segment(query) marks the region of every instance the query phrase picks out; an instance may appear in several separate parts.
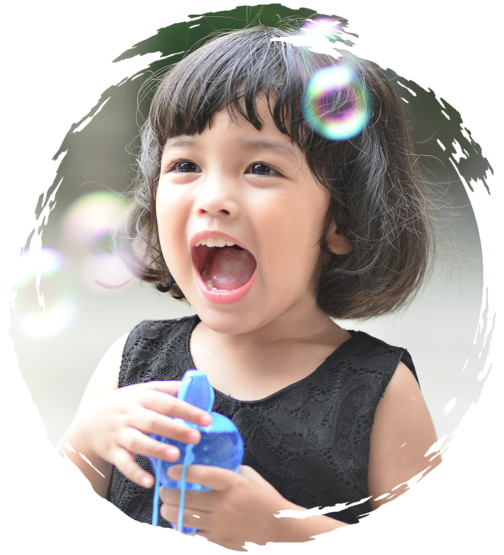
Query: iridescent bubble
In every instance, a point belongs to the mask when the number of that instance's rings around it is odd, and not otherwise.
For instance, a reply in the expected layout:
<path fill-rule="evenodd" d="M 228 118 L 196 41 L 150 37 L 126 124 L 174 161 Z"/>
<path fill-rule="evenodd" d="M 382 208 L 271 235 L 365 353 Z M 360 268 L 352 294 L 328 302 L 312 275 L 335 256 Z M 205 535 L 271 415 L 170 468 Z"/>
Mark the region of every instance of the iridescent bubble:
<path fill-rule="evenodd" d="M 79 277 L 86 286 L 95 291 L 110 292 L 131 282 L 131 274 L 115 250 L 112 235 L 127 205 L 127 201 L 121 195 L 111 192 L 94 192 L 85 195 L 76 200 L 69 208 L 62 222 L 62 231 L 68 245 L 74 249 L 75 257 L 79 267 Z"/>
<path fill-rule="evenodd" d="M 34 339 L 46 339 L 60 334 L 68 328 L 74 321 L 78 312 L 76 290 L 68 260 L 58 251 L 48 248 L 42 248 L 38 254 L 27 250 L 22 253 L 15 266 L 14 288 L 16 293 L 14 310 L 12 312 L 12 324 L 15 330 L 24 336 Z M 37 271 L 40 277 L 39 287 L 37 292 Z"/>
<path fill-rule="evenodd" d="M 79 272 L 82 282 L 86 284 L 88 288 L 96 292 L 107 293 L 112 293 L 132 283 L 132 275 L 121 258 L 117 253 L 95 252 L 96 253 L 84 255 L 82 259 Z"/>
<path fill-rule="evenodd" d="M 62 228 L 65 238 L 69 244 L 76 248 L 86 248 L 91 247 L 100 241 L 104 235 L 110 234 L 117 224 L 120 216 L 126 205 L 126 200 L 118 194 L 108 191 L 91 193 L 81 196 L 69 207 L 63 221 Z"/>
<path fill-rule="evenodd" d="M 328 38 L 333 38 L 341 33 L 341 23 L 331 18 L 319 18 L 312 20 L 308 20 L 300 29 L 301 34 L 311 36 L 318 37 L 322 36 Z"/>
<path fill-rule="evenodd" d="M 360 133 L 368 123 L 371 115 L 371 102 L 369 94 L 365 86 L 352 69 L 346 65 L 341 64 L 323 68 L 315 73 L 311 79 L 302 97 L 302 109 L 305 120 L 312 129 L 326 138 L 339 141 L 349 139 Z"/>

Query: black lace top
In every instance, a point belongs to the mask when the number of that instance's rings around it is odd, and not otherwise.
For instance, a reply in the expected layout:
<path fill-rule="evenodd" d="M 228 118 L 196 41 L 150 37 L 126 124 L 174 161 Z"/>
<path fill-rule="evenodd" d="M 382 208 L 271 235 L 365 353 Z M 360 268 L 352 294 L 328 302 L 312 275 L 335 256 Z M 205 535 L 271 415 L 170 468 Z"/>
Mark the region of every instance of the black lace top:
<path fill-rule="evenodd" d="M 327 515 L 348 523 L 357 523 L 359 517 L 369 512 L 367 481 L 371 430 L 377 405 L 398 364 L 402 360 L 417 377 L 411 358 L 406 350 L 388 345 L 362 332 L 349 332 L 352 336 L 307 377 L 263 399 L 254 401 L 239 401 L 215 390 L 214 410 L 228 417 L 236 424 L 243 438 L 245 449 L 243 464 L 253 468 L 288 500 L 305 508 L 334 506 L 338 504 L 355 504 Z M 133 329 L 125 345 L 119 379 L 119 387 L 156 380 L 180 380 L 187 369 L 195 368 L 189 349 L 190 336 L 199 319 L 194 316 L 178 320 L 144 321 Z M 152 518 L 153 488 L 145 489 L 128 480 L 114 467 L 110 501 L 127 514 L 139 522 L 150 523 Z M 149 460 L 137 455 L 137 462 L 152 474 Z M 158 525 L 168 527 L 169 523 L 159 516 Z"/>

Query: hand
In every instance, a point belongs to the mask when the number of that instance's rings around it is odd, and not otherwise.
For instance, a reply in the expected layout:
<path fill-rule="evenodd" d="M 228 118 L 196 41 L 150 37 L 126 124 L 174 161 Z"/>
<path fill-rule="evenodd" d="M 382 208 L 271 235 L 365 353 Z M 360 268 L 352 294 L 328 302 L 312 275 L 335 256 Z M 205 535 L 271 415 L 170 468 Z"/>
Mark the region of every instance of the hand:
<path fill-rule="evenodd" d="M 202 410 L 175 397 L 181 382 L 160 381 L 128 386 L 107 393 L 83 409 L 76 420 L 76 426 L 83 438 L 88 451 L 113 465 L 130 480 L 143 487 L 153 487 L 154 477 L 142 469 L 135 461 L 135 454 L 149 456 L 171 462 L 177 461 L 180 456 L 179 449 L 151 438 L 147 434 L 154 434 L 185 443 L 197 444 L 200 440 L 200 432 L 172 419 L 179 418 L 206 427 L 211 421 L 211 416 Z"/>
<path fill-rule="evenodd" d="M 201 465 L 188 465 L 186 473 L 186 482 L 195 483 L 208 487 L 212 491 L 202 491 L 186 490 L 183 517 L 183 525 L 188 528 L 198 528 L 198 534 L 217 544 L 232 549 L 241 550 L 246 540 L 262 545 L 275 540 L 276 535 L 284 519 L 276 519 L 273 515 L 282 509 L 289 509 L 295 506 L 283 497 L 251 467 L 241 466 L 238 473 L 225 469 Z M 180 490 L 160 488 L 160 498 L 163 502 L 160 512 L 164 519 L 175 524 L 178 519 L 180 496 Z M 182 465 L 177 465 L 170 468 L 168 472 L 171 479 L 180 481 L 182 473 Z"/>

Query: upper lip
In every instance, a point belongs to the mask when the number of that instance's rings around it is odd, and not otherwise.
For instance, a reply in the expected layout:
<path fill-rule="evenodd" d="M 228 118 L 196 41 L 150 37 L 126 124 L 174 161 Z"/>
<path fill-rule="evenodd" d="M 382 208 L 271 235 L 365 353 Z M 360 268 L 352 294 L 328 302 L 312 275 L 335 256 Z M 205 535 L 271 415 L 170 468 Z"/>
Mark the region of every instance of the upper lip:
<path fill-rule="evenodd" d="M 248 250 L 240 241 L 231 236 L 226 234 L 219 231 L 211 230 L 201 231 L 197 233 L 191 238 L 190 245 L 191 249 L 195 248 L 197 242 L 203 239 L 220 239 L 229 242 L 231 242 L 246 250 Z"/>

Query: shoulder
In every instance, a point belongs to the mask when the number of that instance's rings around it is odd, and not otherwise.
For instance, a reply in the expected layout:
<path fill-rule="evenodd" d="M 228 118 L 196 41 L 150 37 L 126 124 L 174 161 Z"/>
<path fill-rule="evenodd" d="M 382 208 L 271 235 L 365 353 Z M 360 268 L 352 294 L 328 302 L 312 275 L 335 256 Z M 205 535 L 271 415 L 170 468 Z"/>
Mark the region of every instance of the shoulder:
<path fill-rule="evenodd" d="M 113 343 L 103 356 L 91 377 L 82 398 L 79 408 L 81 408 L 100 396 L 119 387 L 121 371 L 125 365 L 125 359 L 127 360 L 136 349 L 144 351 L 151 346 L 153 352 L 157 351 L 160 342 L 168 335 L 177 331 L 181 333 L 195 324 L 195 317 L 188 317 L 175 320 L 145 320 L 136 325 L 130 332 L 122 336 Z"/>
<path fill-rule="evenodd" d="M 122 356 L 125 344 L 129 334 L 125 334 L 115 341 L 106 352 L 100 361 L 91 377 L 85 390 L 78 409 L 80 409 L 102 395 L 118 388 L 118 379 Z"/>
<path fill-rule="evenodd" d="M 168 337 L 189 333 L 199 320 L 197 315 L 190 316 L 176 319 L 158 320 L 144 320 L 135 326 L 128 335 L 124 346 L 125 352 L 132 348 L 136 344 L 140 342 L 146 343 L 153 342 L 157 340 L 164 340 Z"/>
<path fill-rule="evenodd" d="M 370 442 L 369 477 L 369 492 L 375 498 L 387 494 L 398 495 L 407 489 L 406 483 L 414 477 L 426 472 L 439 464 L 440 458 L 431 453 L 427 456 L 437 439 L 433 423 L 417 382 L 411 371 L 403 362 L 399 363 L 385 390 L 376 410 Z M 384 498 L 381 502 L 372 500 L 370 504 L 374 508 L 389 500 Z M 396 493 L 392 494 L 393 489 Z M 397 488 L 401 484 L 401 488 Z"/>

